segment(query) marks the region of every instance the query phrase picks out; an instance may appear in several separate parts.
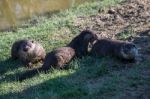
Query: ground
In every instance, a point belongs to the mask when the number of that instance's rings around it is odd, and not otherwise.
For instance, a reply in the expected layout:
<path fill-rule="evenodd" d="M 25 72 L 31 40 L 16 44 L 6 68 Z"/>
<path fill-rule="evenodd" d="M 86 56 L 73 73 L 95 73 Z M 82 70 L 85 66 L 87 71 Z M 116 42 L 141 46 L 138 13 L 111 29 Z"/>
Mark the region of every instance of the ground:
<path fill-rule="evenodd" d="M 103 0 L 101 1 L 97 0 L 93 2 L 86 3 L 76 7 L 68 9 L 68 10 L 55 13 L 53 15 L 49 14 L 40 17 L 34 18 L 25 24 L 15 32 L 4 32 L 0 33 L 1 38 L 0 42 L 0 98 L 3 99 L 9 98 L 12 99 L 25 98 L 50 99 L 58 99 L 62 98 L 69 99 L 75 99 L 79 98 L 84 99 L 126 99 L 149 99 L 150 95 L 150 40 L 150 0 L 127 0 L 123 1 L 119 0 Z M 135 43 L 138 47 L 141 55 L 141 59 L 138 63 L 134 63 L 122 62 L 112 57 L 105 57 L 101 58 L 97 57 L 92 57 L 88 56 L 81 59 L 76 59 L 67 65 L 70 68 L 66 70 L 61 70 L 51 69 L 49 74 L 41 73 L 32 78 L 26 80 L 22 82 L 18 82 L 17 76 L 28 69 L 18 60 L 14 62 L 10 57 L 10 51 L 12 43 L 16 40 L 26 38 L 31 38 L 40 42 L 48 52 L 58 47 L 63 46 L 68 43 L 71 39 L 83 29 L 90 29 L 96 32 L 99 38 L 104 38 L 119 39 L 127 41 L 131 41 Z"/>

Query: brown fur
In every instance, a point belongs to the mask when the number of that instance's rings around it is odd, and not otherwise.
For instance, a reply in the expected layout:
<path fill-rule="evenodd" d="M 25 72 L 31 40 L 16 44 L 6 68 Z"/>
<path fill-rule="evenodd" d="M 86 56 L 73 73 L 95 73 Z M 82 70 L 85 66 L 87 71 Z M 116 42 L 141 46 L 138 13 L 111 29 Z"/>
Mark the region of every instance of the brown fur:
<path fill-rule="evenodd" d="M 67 46 L 72 47 L 74 50 L 75 48 L 76 55 L 77 57 L 81 57 L 87 55 L 88 53 L 88 48 L 90 44 L 94 44 L 92 43 L 97 39 L 97 35 L 92 31 L 89 30 L 85 30 L 83 31 L 72 40 Z"/>
<path fill-rule="evenodd" d="M 46 72 L 48 70 L 52 67 L 57 68 L 64 68 L 64 65 L 68 63 L 75 57 L 81 57 L 87 54 L 88 52 L 88 47 L 89 43 L 93 43 L 94 40 L 98 38 L 97 37 L 92 31 L 86 30 L 84 31 L 83 31 L 77 36 L 65 47 L 58 48 L 47 54 L 47 55 L 44 62 L 43 66 L 41 68 L 30 70 L 32 71 L 27 71 L 27 72 L 20 76 L 19 80 L 23 80 L 27 78 L 27 77 L 31 77 L 37 73 L 42 71 Z"/>
<path fill-rule="evenodd" d="M 73 48 L 69 47 L 60 47 L 62 48 L 57 48 L 57 49 L 47 54 L 46 58 L 45 59 L 44 63 L 42 67 L 47 70 L 52 66 L 55 68 L 64 68 L 64 65 L 70 62 L 75 56 L 75 50 Z"/>
<path fill-rule="evenodd" d="M 12 46 L 11 53 L 11 57 L 14 59 L 19 59 L 24 62 L 27 66 L 32 66 L 32 63 L 36 62 L 40 60 L 44 60 L 45 58 L 46 53 L 43 47 L 42 46 L 42 45 L 35 41 L 31 40 L 19 40 L 15 42 Z"/>
<path fill-rule="evenodd" d="M 95 44 L 93 46 L 91 52 L 92 55 L 99 56 L 113 56 L 123 59 L 128 60 L 132 60 L 136 59 L 136 58 L 138 55 L 138 51 L 137 47 L 133 44 L 134 43 L 128 42 L 117 40 L 112 40 L 104 39 L 101 39 L 97 40 Z"/>

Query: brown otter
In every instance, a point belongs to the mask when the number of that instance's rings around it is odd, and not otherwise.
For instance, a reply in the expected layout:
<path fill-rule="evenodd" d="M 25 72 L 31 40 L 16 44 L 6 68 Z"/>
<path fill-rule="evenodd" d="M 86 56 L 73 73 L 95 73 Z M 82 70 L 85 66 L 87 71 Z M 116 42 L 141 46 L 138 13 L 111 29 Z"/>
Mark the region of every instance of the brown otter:
<path fill-rule="evenodd" d="M 138 56 L 138 50 L 136 46 L 132 42 L 128 42 L 117 40 L 116 40 L 100 39 L 96 41 L 92 48 L 90 53 L 93 55 L 98 56 L 114 56 L 124 60 L 136 60 L 136 59 Z"/>
<path fill-rule="evenodd" d="M 89 51 L 88 50 L 89 45 L 92 45 L 94 41 L 98 38 L 95 32 L 94 34 L 94 31 L 86 30 L 85 30 L 83 31 L 78 35 L 74 38 L 73 39 L 67 46 L 72 48 L 75 49 L 76 55 L 77 57 L 81 57 L 87 55 Z"/>
<path fill-rule="evenodd" d="M 62 48 L 58 48 L 47 54 L 46 58 L 45 59 L 44 63 L 42 67 L 44 70 L 49 70 L 47 69 L 51 68 L 51 66 L 55 68 L 64 68 L 64 66 L 65 64 L 70 62 L 75 56 L 75 50 L 73 48 L 69 47 L 60 47 Z"/>
<path fill-rule="evenodd" d="M 94 40 L 98 38 L 97 37 L 96 34 L 91 31 L 87 30 L 82 31 L 78 36 L 77 36 L 65 47 L 58 48 L 47 54 L 45 59 L 44 62 L 43 66 L 37 69 L 34 69 L 26 72 L 22 75 L 19 78 L 20 81 L 33 76 L 39 72 L 43 71 L 45 72 L 51 68 L 51 67 L 58 68 L 63 68 L 65 64 L 69 63 L 74 57 L 81 57 L 87 54 L 88 53 L 88 49 L 89 43 L 93 43 Z"/>
<path fill-rule="evenodd" d="M 19 40 L 14 43 L 13 44 L 11 50 L 11 57 L 14 59 L 19 59 L 24 62 L 27 66 L 31 67 L 33 65 L 31 64 L 40 60 L 44 61 L 43 60 L 45 59 L 46 53 L 43 47 L 42 46 L 42 45 L 35 41 L 31 40 Z"/>

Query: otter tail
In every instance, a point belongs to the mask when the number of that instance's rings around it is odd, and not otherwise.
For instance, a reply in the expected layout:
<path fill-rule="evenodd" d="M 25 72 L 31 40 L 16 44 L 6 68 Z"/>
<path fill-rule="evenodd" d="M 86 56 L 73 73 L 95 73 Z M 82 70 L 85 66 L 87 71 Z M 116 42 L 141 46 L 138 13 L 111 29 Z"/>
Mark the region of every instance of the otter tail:
<path fill-rule="evenodd" d="M 19 81 L 22 81 L 28 78 L 31 78 L 37 74 L 46 70 L 41 67 L 39 68 L 27 71 L 19 76 Z"/>

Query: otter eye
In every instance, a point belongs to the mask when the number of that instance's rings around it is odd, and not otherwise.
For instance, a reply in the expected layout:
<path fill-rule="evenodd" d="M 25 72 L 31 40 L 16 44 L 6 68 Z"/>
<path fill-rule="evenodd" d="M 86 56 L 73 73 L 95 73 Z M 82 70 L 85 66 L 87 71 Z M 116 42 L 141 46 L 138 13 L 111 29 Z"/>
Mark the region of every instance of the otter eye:
<path fill-rule="evenodd" d="M 132 47 L 136 48 L 136 45 L 133 44 Z"/>
<path fill-rule="evenodd" d="M 33 39 L 31 42 L 34 43 Z"/>

